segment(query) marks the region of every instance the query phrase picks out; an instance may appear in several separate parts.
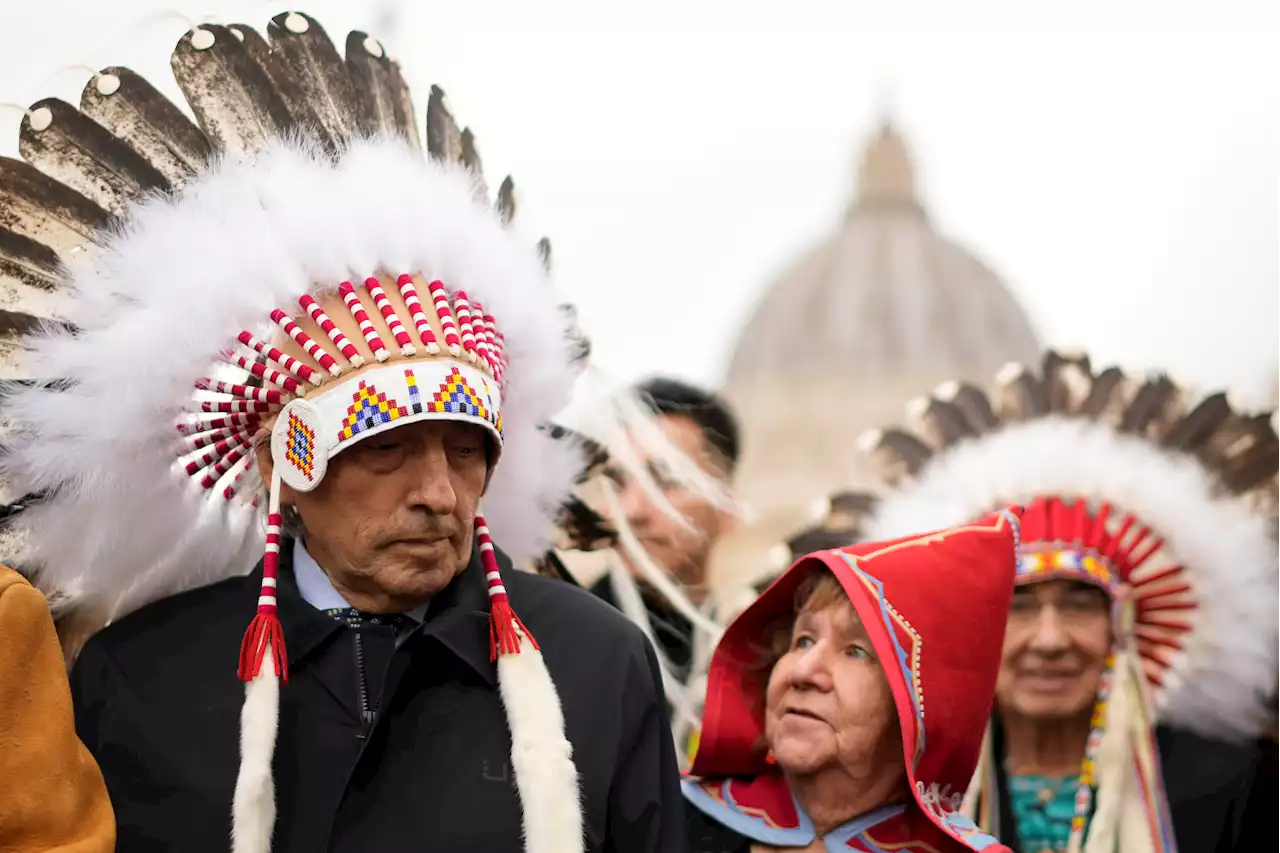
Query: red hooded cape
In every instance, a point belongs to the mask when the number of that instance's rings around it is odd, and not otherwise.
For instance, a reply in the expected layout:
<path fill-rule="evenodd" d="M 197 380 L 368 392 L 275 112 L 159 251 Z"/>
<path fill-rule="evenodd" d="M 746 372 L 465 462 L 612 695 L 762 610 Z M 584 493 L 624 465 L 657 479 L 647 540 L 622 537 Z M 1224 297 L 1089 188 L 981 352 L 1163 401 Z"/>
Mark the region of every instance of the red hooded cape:
<path fill-rule="evenodd" d="M 785 572 L 726 631 L 712 658 L 700 744 L 684 790 L 691 805 L 734 830 L 766 844 L 803 847 L 814 839 L 813 827 L 795 802 L 780 771 L 767 761 L 758 678 L 754 673 L 760 639 L 770 625 L 793 611 L 795 591 L 812 570 L 826 567 L 839 580 L 869 635 L 890 684 L 902 732 L 905 764 L 915 799 L 905 805 L 886 808 L 852 821 L 826 837 L 828 850 L 909 853 L 1008 853 L 1008 849 L 957 812 L 974 771 L 992 704 L 1014 578 L 1021 510 L 1013 507 L 963 526 L 888 542 L 875 542 L 808 555 Z"/>

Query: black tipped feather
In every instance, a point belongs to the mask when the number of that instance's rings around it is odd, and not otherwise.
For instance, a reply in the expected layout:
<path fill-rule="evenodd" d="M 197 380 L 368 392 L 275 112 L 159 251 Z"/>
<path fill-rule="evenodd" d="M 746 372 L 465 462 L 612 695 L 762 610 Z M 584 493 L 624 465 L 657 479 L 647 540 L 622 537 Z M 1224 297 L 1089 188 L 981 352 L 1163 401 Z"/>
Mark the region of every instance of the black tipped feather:
<path fill-rule="evenodd" d="M 265 66 L 299 129 L 313 136 L 330 149 L 336 149 L 346 140 L 359 136 L 372 121 L 372 111 L 365 100 L 355 98 L 355 87 L 347 66 L 324 29 L 312 18 L 297 11 L 276 15 L 267 27 L 272 49 Z"/>
<path fill-rule="evenodd" d="M 345 52 L 348 68 L 357 97 L 369 106 L 362 116 L 367 134 L 380 133 L 389 136 L 399 136 L 407 140 L 416 148 L 420 148 L 420 139 L 417 129 L 412 97 L 405 84 L 398 65 L 387 57 L 381 45 L 364 32 L 354 31 L 347 36 Z M 376 53 L 371 51 L 371 47 L 376 47 Z"/>
<path fill-rule="evenodd" d="M 43 244 L 4 228 L 0 228 L 0 283 L 8 279 L 23 286 L 49 292 L 57 288 L 59 259 L 57 253 Z M 4 302 L 7 308 L 14 309 L 16 300 L 7 297 Z"/>
<path fill-rule="evenodd" d="M 903 430 L 894 428 L 884 431 L 876 448 L 877 454 L 885 454 L 894 466 L 899 466 L 908 474 L 915 477 L 933 455 L 932 449 L 917 437 Z M 890 469 L 889 474 L 892 479 L 897 479 L 897 474 Z"/>
<path fill-rule="evenodd" d="M 238 38 L 228 27 L 206 24 L 182 36 L 171 58 L 171 66 L 176 80 L 203 131 L 218 149 L 231 152 L 253 152 L 288 132 L 294 125 L 293 117 L 267 71 L 254 57 L 269 55 L 265 42 L 252 28 L 237 24 Z M 203 32 L 212 37 L 212 46 L 199 50 L 192 40 L 207 38 L 198 34 Z"/>
<path fill-rule="evenodd" d="M 1196 454 L 1205 443 L 1209 441 L 1216 431 L 1232 417 L 1232 410 L 1225 393 L 1219 392 L 1205 398 L 1164 436 L 1162 443 L 1167 448 Z"/>
<path fill-rule="evenodd" d="M 65 253 L 92 240 L 97 231 L 108 226 L 112 220 L 110 214 L 81 194 L 52 178 L 24 161 L 0 157 L 0 226 L 45 245 L 59 254 Z"/>
<path fill-rule="evenodd" d="M 1122 371 L 1115 367 L 1111 367 L 1098 374 L 1094 379 L 1088 394 L 1080 407 L 1080 415 L 1100 420 L 1109 410 L 1120 404 L 1118 398 L 1123 392 L 1125 381 Z"/>
<path fill-rule="evenodd" d="M 952 404 L 963 414 L 971 429 L 977 434 L 991 431 L 1000 427 L 1000 421 L 996 414 L 986 393 L 971 383 L 963 382 L 958 385 Z"/>
<path fill-rule="evenodd" d="M 171 187 L 169 181 L 136 151 L 109 131 L 65 102 L 53 97 L 35 103 L 22 123 L 19 139 L 19 149 L 24 159 L 45 174 L 71 188 L 109 212 L 120 214 L 129 203 L 150 191 L 168 191 Z M 51 119 L 43 128 L 33 123 L 33 116 L 46 109 Z"/>
<path fill-rule="evenodd" d="M 1001 418 L 1013 421 L 1023 421 L 1043 416 L 1049 412 L 1048 400 L 1042 383 L 1028 370 L 1024 370 L 1002 387 L 998 399 Z"/>
<path fill-rule="evenodd" d="M 514 182 L 511 177 L 507 176 L 500 186 L 497 199 L 497 209 L 504 224 L 510 224 L 517 213 Z"/>
<path fill-rule="evenodd" d="M 966 417 L 957 405 L 931 398 L 923 416 L 923 421 L 931 443 L 938 447 L 946 447 L 963 440 L 977 435 L 976 431 L 971 427 Z"/>
<path fill-rule="evenodd" d="M 186 115 L 143 78 L 128 68 L 108 67 L 87 83 L 81 95 L 81 111 L 120 139 L 127 139 L 132 147 L 172 185 L 179 186 L 207 164 L 213 150 L 206 136 Z M 105 84 L 112 81 L 114 88 Z"/>
<path fill-rule="evenodd" d="M 427 108 L 427 150 L 432 157 L 443 163 L 464 164 L 463 155 L 462 136 L 449 109 L 444 91 L 440 87 L 432 85 Z"/>
<path fill-rule="evenodd" d="M 1162 421 L 1168 420 L 1168 411 L 1177 404 L 1178 388 L 1165 376 L 1159 376 L 1145 382 L 1137 391 L 1125 410 L 1117 427 L 1119 431 L 1145 435 L 1150 431 L 1158 428 Z"/>

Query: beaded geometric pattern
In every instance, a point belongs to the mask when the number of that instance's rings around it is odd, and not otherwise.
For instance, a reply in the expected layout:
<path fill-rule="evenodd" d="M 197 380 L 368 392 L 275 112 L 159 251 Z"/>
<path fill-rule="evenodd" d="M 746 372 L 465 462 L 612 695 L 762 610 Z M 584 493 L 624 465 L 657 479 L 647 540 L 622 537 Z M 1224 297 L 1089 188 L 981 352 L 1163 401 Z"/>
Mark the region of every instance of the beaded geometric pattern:
<path fill-rule="evenodd" d="M 315 432 L 301 421 L 294 412 L 290 412 L 288 429 L 286 460 L 304 473 L 308 480 L 314 480 L 313 473 L 315 457 Z"/>
<path fill-rule="evenodd" d="M 410 415 L 409 409 L 396 405 L 394 400 L 388 401 L 385 394 L 379 392 L 372 386 L 368 385 L 362 380 L 357 391 L 353 396 L 353 403 L 350 407 L 339 434 L 339 441 L 347 440 L 364 431 L 390 422 L 395 419 Z"/>
<path fill-rule="evenodd" d="M 484 390 L 490 413 L 495 409 L 492 403 L 492 394 L 490 388 L 486 379 L 482 375 L 481 380 Z M 499 435 L 502 436 L 502 414 L 498 411 L 496 421 L 492 421 Z"/>
<path fill-rule="evenodd" d="M 1017 582 L 1027 582 L 1032 575 L 1077 575 L 1098 584 L 1107 589 L 1111 589 L 1116 582 L 1116 578 L 1105 560 L 1093 553 L 1064 549 L 1047 549 L 1018 555 L 1017 574 Z"/>
<path fill-rule="evenodd" d="M 423 406 L 419 388 L 416 378 L 411 368 L 406 368 L 404 371 L 406 382 L 409 390 L 410 400 L 410 410 L 415 414 L 419 414 L 423 412 Z"/>
<path fill-rule="evenodd" d="M 493 422 L 488 407 L 457 369 L 455 366 L 425 407 L 427 411 L 439 413 L 465 414 Z"/>

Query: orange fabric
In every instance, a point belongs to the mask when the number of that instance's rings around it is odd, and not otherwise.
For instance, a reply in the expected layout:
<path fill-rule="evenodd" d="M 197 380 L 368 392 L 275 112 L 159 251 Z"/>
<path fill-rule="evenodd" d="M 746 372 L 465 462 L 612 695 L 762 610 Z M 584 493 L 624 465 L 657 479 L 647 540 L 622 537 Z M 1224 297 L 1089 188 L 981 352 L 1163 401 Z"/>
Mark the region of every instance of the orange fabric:
<path fill-rule="evenodd" d="M 8 853 L 108 853 L 114 849 L 116 829 L 111 805 L 99 767 L 75 733 L 69 684 L 64 661 L 45 598 L 17 573 L 0 565 L 0 849 Z"/>

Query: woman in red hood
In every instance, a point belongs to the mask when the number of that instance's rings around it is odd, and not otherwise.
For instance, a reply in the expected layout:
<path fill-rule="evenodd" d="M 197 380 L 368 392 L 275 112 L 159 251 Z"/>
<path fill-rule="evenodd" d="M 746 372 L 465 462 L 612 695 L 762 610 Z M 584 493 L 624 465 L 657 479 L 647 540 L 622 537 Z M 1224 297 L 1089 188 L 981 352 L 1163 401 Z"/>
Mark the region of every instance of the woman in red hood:
<path fill-rule="evenodd" d="M 701 742 L 685 786 L 692 853 L 758 853 L 776 850 L 881 853 L 1007 853 L 1007 849 L 957 812 L 975 767 L 992 701 L 1013 582 L 1020 510 L 1009 508 L 968 525 L 898 540 L 814 553 L 796 563 L 727 629 L 712 660 Z"/>

